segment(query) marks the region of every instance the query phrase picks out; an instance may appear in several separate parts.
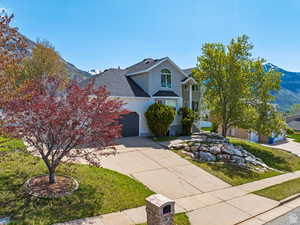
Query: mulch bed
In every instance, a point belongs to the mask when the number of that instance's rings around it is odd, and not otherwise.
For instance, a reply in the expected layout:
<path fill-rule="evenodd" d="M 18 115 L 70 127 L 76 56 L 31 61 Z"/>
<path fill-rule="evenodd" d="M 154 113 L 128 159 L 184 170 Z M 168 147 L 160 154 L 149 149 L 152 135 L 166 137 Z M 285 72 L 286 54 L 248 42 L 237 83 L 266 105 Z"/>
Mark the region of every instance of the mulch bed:
<path fill-rule="evenodd" d="M 31 195 L 42 198 L 57 198 L 62 197 L 66 195 L 72 194 L 74 191 L 78 189 L 78 182 L 72 178 L 71 177 L 63 176 L 56 176 L 56 183 L 54 184 L 49 184 L 49 179 L 48 175 L 44 175 L 40 176 L 34 177 L 28 180 L 24 185 L 26 192 Z"/>

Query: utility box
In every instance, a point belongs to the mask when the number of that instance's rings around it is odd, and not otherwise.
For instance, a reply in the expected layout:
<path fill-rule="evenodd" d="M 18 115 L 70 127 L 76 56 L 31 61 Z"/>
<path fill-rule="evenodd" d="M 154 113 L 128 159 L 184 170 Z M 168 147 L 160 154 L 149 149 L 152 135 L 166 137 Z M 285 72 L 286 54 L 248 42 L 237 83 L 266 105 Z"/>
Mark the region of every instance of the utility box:
<path fill-rule="evenodd" d="M 146 200 L 146 207 L 147 221 L 147 225 L 173 225 L 173 219 L 175 212 L 175 201 L 171 200 L 164 196 L 160 194 L 156 194 L 149 196 Z"/>

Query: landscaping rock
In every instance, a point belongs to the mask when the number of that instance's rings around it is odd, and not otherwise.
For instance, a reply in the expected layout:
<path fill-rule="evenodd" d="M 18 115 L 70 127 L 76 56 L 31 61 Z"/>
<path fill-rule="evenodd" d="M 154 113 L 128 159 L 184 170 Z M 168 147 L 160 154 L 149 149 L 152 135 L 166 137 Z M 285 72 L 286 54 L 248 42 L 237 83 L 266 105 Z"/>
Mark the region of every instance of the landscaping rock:
<path fill-rule="evenodd" d="M 194 155 L 194 156 L 197 160 L 207 162 L 212 161 L 216 161 L 216 156 L 208 152 L 204 152 L 200 151 L 199 152 L 195 152 Z"/>
<path fill-rule="evenodd" d="M 188 141 L 171 145 L 169 149 L 180 149 L 184 150 L 184 153 L 192 157 L 196 160 L 204 162 L 218 162 L 216 161 L 231 163 L 243 167 L 251 168 L 255 167 L 259 171 L 270 169 L 261 159 L 256 157 L 241 146 L 237 146 L 230 143 L 228 139 L 214 133 L 209 133 L 204 132 L 193 135 L 192 139 Z"/>

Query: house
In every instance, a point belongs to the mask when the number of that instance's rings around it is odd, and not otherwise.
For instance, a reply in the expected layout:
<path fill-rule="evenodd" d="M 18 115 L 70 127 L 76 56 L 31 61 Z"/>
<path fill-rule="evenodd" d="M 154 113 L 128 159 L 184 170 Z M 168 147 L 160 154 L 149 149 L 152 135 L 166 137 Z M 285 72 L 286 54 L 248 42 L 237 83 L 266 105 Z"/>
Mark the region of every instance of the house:
<path fill-rule="evenodd" d="M 248 140 L 252 142 L 270 144 L 274 144 L 285 140 L 286 139 L 285 134 L 281 134 L 277 135 L 273 134 L 270 136 L 259 135 L 258 133 L 252 130 L 245 129 L 243 128 L 233 127 L 229 129 L 227 133 L 228 136 L 243 139 Z M 220 134 L 222 134 L 222 130 L 220 126 L 219 125 L 218 132 Z"/>
<path fill-rule="evenodd" d="M 286 122 L 289 127 L 293 129 L 297 132 L 300 132 L 300 111 L 294 115 L 286 117 Z"/>
<path fill-rule="evenodd" d="M 163 57 L 165 58 L 157 59 L 147 58 L 139 62 L 124 69 L 118 68 L 112 68 L 104 71 L 81 83 L 83 85 L 87 83 L 90 79 L 94 79 L 97 86 L 106 86 L 111 96 L 122 100 L 126 103 L 125 108 L 131 112 L 122 118 L 121 122 L 123 126 L 123 136 L 149 136 L 151 133 L 147 125 L 146 119 L 144 115 L 150 105 L 157 102 L 173 107 L 178 111 L 183 105 L 195 110 L 199 107 L 198 100 L 200 90 L 197 86 L 196 81 L 191 77 L 192 69 L 183 70 L 179 67 L 168 57 Z M 181 125 L 180 116 L 177 114 L 169 129 L 169 135 L 175 135 L 181 132 Z"/>

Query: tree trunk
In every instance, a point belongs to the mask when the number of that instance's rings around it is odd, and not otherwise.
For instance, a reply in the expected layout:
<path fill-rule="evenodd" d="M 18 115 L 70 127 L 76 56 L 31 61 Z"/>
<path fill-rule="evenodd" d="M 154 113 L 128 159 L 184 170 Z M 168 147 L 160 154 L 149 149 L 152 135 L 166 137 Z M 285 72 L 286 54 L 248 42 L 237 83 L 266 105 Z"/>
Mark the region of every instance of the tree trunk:
<path fill-rule="evenodd" d="M 49 184 L 53 184 L 57 182 L 56 181 L 55 169 L 49 169 Z"/>
<path fill-rule="evenodd" d="M 222 125 L 222 135 L 223 137 L 227 137 L 227 126 L 226 125 Z"/>

